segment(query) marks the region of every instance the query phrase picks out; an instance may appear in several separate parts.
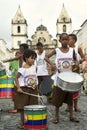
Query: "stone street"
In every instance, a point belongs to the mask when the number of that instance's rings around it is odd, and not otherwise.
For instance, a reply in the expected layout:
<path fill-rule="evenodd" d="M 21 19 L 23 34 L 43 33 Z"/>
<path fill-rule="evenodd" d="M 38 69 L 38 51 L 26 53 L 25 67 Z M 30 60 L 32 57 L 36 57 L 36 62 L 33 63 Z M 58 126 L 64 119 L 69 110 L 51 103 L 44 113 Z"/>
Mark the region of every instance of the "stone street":
<path fill-rule="evenodd" d="M 79 118 L 80 122 L 81 123 L 74 123 L 69 121 L 69 113 L 65 111 L 66 107 L 66 106 L 64 103 L 63 105 L 60 109 L 60 114 L 59 123 L 57 124 L 53 124 L 51 121 L 54 116 L 55 112 L 55 110 L 54 106 L 53 106 L 50 104 L 45 104 L 47 107 L 47 113 L 48 111 L 47 118 L 48 130 L 87 130 L 87 95 L 81 94 L 80 95 L 79 102 L 79 106 L 81 110 L 81 112 L 74 112 L 75 116 Z M 0 130 L 19 130 L 16 125 L 17 124 L 18 124 L 20 118 L 19 117 L 19 113 L 10 113 L 8 112 L 9 110 L 14 108 L 14 105 L 12 99 L 0 99 Z"/>

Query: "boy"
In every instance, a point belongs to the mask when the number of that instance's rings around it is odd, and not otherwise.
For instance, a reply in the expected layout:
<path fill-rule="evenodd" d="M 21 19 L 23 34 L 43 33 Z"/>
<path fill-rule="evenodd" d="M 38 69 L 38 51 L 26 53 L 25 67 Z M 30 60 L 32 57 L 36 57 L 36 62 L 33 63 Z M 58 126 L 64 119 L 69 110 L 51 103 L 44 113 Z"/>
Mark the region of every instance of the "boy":
<path fill-rule="evenodd" d="M 60 73 L 64 71 L 72 71 L 72 63 L 73 59 L 72 57 L 73 53 L 73 49 L 68 47 L 69 38 L 68 34 L 64 33 L 63 33 L 60 35 L 60 39 L 59 40 L 61 44 L 61 47 L 59 48 L 54 49 L 46 58 L 46 59 L 50 65 L 51 65 L 53 69 L 55 69 L 57 69 L 56 74 L 55 80 L 54 83 L 55 87 L 53 91 L 53 97 L 52 102 L 55 107 L 55 116 L 52 121 L 55 125 L 56 124 L 59 122 L 59 109 L 61 105 L 62 107 L 63 102 L 67 104 L 69 108 L 70 116 L 70 121 L 75 122 L 79 122 L 79 120 L 74 117 L 73 112 L 73 101 L 72 92 L 64 91 L 57 85 L 57 79 L 58 73 Z M 51 63 L 49 59 L 48 58 L 54 55 L 55 53 L 56 55 L 56 68 L 55 67 L 55 65 Z M 68 62 L 66 63 L 68 63 L 66 68 L 65 66 L 64 68 L 64 63 Z"/>

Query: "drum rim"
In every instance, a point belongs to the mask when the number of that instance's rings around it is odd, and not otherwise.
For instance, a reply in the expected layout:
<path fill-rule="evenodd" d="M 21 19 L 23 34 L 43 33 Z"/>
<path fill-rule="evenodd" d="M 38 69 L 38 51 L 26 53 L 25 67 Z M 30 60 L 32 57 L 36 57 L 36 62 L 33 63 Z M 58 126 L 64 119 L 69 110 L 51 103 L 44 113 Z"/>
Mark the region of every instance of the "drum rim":
<path fill-rule="evenodd" d="M 28 106 L 24 106 L 24 110 L 41 110 L 46 109 L 46 106 L 44 105 L 26 105 Z"/>
<path fill-rule="evenodd" d="M 79 83 L 83 82 L 84 79 L 83 78 L 80 74 L 73 72 L 63 72 L 59 73 L 57 77 L 61 80 L 65 82 L 74 83 Z M 65 74 L 63 73 L 71 73 L 79 76 L 81 79 L 79 82 L 74 82 L 76 81 L 73 82 L 65 80 L 60 77 L 61 74 Z"/>

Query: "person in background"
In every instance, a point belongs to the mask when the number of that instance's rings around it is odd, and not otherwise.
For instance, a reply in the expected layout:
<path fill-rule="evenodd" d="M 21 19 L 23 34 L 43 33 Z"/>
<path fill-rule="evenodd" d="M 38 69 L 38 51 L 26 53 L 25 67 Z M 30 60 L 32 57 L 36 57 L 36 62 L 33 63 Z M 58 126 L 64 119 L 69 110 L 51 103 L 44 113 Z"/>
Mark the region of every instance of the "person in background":
<path fill-rule="evenodd" d="M 74 34 L 69 34 L 69 47 L 73 48 L 74 50 L 75 55 L 74 53 L 75 57 L 74 55 L 76 61 L 74 62 L 77 62 L 79 64 L 80 60 L 84 58 L 84 56 L 83 52 L 81 48 L 75 45 L 77 40 L 77 36 Z M 73 96 L 74 108 L 75 112 L 80 112 L 81 111 L 78 106 L 78 105 L 79 91 L 75 91 L 77 92 L 73 92 Z M 78 69 L 77 71 L 75 71 L 73 72 L 80 73 Z M 68 108 L 65 110 L 68 111 Z M 79 66 L 80 65 L 78 65 L 78 66 Z"/>
<path fill-rule="evenodd" d="M 17 92 L 14 99 L 15 106 L 18 111 L 19 113 L 20 111 L 20 118 L 21 122 L 22 123 L 18 124 L 18 128 L 24 128 L 24 106 L 38 104 L 38 90 L 37 92 L 38 84 L 38 80 L 36 74 L 36 65 L 35 67 L 34 62 L 37 56 L 35 52 L 31 50 L 27 49 L 24 53 L 24 54 L 23 58 L 24 56 L 25 65 L 23 65 L 20 69 L 19 67 L 18 72 L 15 78 L 15 83 L 17 90 Z M 23 92 L 27 92 L 28 93 L 37 95 L 37 97 L 25 94 L 23 94 Z"/>
<path fill-rule="evenodd" d="M 25 43 L 21 44 L 20 43 L 19 50 L 19 55 L 17 55 L 14 57 L 7 60 L 3 60 L 4 64 L 6 62 L 15 61 L 13 60 L 18 60 L 19 64 L 18 62 L 19 66 L 19 69 L 24 63 L 23 58 L 23 54 L 26 49 L 28 49 L 28 45 Z"/>
<path fill-rule="evenodd" d="M 28 45 L 25 43 L 21 44 L 20 43 L 19 49 L 19 53 L 16 54 L 15 57 L 11 58 L 7 60 L 2 61 L 5 63 L 6 62 L 11 62 L 18 61 L 18 68 L 23 67 L 21 66 L 25 64 L 25 63 L 23 59 L 23 55 L 25 50 L 28 49 Z M 17 111 L 15 108 L 15 105 L 14 108 L 15 109 L 9 110 L 9 112 L 14 113 L 18 112 Z M 14 86 L 14 96 L 15 94 L 16 88 Z M 14 98 L 13 96 L 13 100 L 14 102 Z M 12 67 L 10 68 L 12 69 Z M 13 66 L 13 65 L 12 64 L 12 66 Z M 11 70 L 11 71 L 12 71 L 13 70 Z M 12 75 L 12 72 L 11 73 Z"/>
<path fill-rule="evenodd" d="M 72 73 L 72 67 L 73 57 L 72 59 L 73 53 L 73 49 L 71 48 L 69 48 L 68 43 L 69 45 L 68 41 L 69 43 L 69 37 L 67 33 L 63 33 L 60 35 L 60 39 L 59 40 L 61 44 L 61 47 L 59 48 L 54 49 L 51 53 L 50 52 L 46 58 L 46 60 L 51 66 L 54 70 L 57 69 L 54 83 L 55 86 L 53 92 L 52 102 L 55 107 L 55 116 L 52 121 L 55 125 L 56 124 L 59 122 L 59 109 L 61 105 L 62 107 L 63 103 L 66 103 L 68 106 L 70 114 L 70 121 L 75 122 L 79 122 L 79 121 L 75 116 L 74 118 L 73 111 L 73 99 L 72 92 L 68 92 L 67 90 L 65 91 L 60 88 L 57 84 L 57 77 L 59 73 L 66 71 L 66 72 L 71 71 Z M 50 57 L 54 55 L 56 55 L 56 67 L 49 59 Z"/>
<path fill-rule="evenodd" d="M 50 93 L 51 89 L 51 83 L 50 85 L 51 80 L 49 76 L 48 67 L 48 65 L 46 61 L 45 62 L 45 57 L 47 54 L 45 50 L 44 51 L 44 47 L 42 43 L 40 42 L 39 41 L 36 45 L 37 49 L 37 57 L 35 62 L 37 69 L 37 73 L 39 85 L 39 92 L 44 95 L 44 93 L 47 97 L 48 102 L 50 102 L 50 98 L 48 98 L 47 94 Z M 45 82 L 48 81 L 48 83 Z"/>

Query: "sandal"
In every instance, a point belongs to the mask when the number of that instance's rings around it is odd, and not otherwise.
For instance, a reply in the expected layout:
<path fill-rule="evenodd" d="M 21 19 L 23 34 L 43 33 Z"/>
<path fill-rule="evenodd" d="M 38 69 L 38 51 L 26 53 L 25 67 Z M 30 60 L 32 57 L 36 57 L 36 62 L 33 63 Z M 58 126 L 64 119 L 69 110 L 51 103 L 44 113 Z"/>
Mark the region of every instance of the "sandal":
<path fill-rule="evenodd" d="M 52 123 L 57 124 L 59 122 L 58 118 L 54 118 L 52 121 Z"/>
<path fill-rule="evenodd" d="M 73 117 L 74 118 L 70 118 L 70 121 L 78 123 L 80 122 L 77 118 Z"/>

